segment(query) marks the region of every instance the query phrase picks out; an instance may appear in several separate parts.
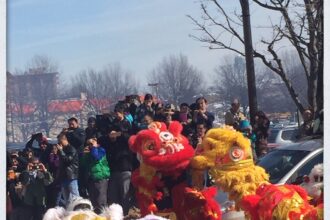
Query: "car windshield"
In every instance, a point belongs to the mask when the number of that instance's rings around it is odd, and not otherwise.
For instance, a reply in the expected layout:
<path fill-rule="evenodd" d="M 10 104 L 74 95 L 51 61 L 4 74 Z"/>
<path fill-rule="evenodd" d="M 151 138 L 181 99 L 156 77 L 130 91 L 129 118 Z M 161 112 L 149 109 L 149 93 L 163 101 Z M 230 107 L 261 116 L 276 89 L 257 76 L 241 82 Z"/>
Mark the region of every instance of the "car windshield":
<path fill-rule="evenodd" d="M 279 132 L 279 129 L 271 129 L 270 134 L 268 138 L 268 142 L 271 143 L 275 143 L 276 138 Z"/>
<path fill-rule="evenodd" d="M 269 181 L 274 184 L 275 184 L 281 180 L 289 171 L 307 155 L 310 151 L 294 150 L 274 150 L 272 151 L 271 151 L 262 158 L 260 160 L 258 163 L 259 166 L 263 167 L 270 176 L 270 177 Z"/>

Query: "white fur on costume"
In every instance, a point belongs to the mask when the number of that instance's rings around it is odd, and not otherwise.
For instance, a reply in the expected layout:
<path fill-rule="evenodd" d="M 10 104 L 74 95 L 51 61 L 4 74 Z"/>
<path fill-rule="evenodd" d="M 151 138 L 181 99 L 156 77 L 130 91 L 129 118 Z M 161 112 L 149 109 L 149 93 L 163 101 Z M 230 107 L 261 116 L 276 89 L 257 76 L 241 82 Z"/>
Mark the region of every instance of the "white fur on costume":
<path fill-rule="evenodd" d="M 308 195 L 312 197 L 313 199 L 317 199 L 321 196 L 324 185 L 323 182 L 323 164 L 316 164 L 308 176 L 309 177 L 309 181 L 301 186 L 304 188 L 305 188 L 308 193 Z M 320 176 L 321 178 L 322 176 L 322 182 L 321 180 Z M 316 180 L 315 178 L 316 176 Z"/>
<path fill-rule="evenodd" d="M 152 214 L 148 215 L 147 215 L 143 218 L 137 219 L 140 220 L 170 220 L 159 216 L 151 215 Z"/>
<path fill-rule="evenodd" d="M 83 204 L 88 206 L 90 207 L 89 210 L 93 210 L 93 207 L 91 201 L 87 199 L 85 199 L 81 197 L 75 197 L 68 205 L 66 210 L 69 211 L 74 211 L 75 207 L 79 205 L 83 205 Z"/>
<path fill-rule="evenodd" d="M 121 206 L 117 204 L 113 204 L 110 206 L 103 209 L 101 214 L 99 215 L 93 212 L 93 207 L 90 200 L 79 197 L 75 199 L 68 205 L 66 210 L 61 207 L 57 207 L 48 209 L 43 218 L 43 220 L 123 220 L 124 216 L 123 215 L 123 211 Z M 80 206 L 86 206 L 86 209 L 76 209 Z"/>
<path fill-rule="evenodd" d="M 122 207 L 118 204 L 113 204 L 108 207 L 105 207 L 100 215 L 101 216 L 108 218 L 106 219 L 117 220 L 123 220 L 123 216 L 124 216 Z"/>
<path fill-rule="evenodd" d="M 43 218 L 43 220 L 62 220 L 62 219 L 65 215 L 66 210 L 62 207 L 56 207 L 54 208 L 48 209 Z"/>

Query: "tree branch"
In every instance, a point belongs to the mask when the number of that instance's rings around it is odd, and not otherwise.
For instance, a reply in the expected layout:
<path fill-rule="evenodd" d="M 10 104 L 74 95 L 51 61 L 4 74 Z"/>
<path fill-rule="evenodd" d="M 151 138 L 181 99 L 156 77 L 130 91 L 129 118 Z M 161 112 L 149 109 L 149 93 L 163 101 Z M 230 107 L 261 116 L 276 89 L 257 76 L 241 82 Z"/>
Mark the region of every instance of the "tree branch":
<path fill-rule="evenodd" d="M 266 3 L 262 3 L 258 0 L 254 0 L 252 1 L 258 4 L 258 5 L 264 8 L 266 8 L 272 10 L 279 11 L 284 10 L 280 7 L 275 7 L 271 6 Z"/>
<path fill-rule="evenodd" d="M 209 49 L 227 49 L 239 54 L 243 56 L 245 56 L 246 55 L 242 52 L 234 48 L 233 48 L 229 45 L 224 44 L 223 42 L 219 41 L 216 39 L 214 37 L 205 27 L 205 26 L 201 24 L 195 19 L 189 15 L 187 15 L 200 29 L 206 33 L 209 38 L 200 38 L 193 35 L 188 35 L 191 37 L 199 41 L 207 43 L 212 44 L 218 45 L 220 47 L 212 47 L 210 44 Z"/>

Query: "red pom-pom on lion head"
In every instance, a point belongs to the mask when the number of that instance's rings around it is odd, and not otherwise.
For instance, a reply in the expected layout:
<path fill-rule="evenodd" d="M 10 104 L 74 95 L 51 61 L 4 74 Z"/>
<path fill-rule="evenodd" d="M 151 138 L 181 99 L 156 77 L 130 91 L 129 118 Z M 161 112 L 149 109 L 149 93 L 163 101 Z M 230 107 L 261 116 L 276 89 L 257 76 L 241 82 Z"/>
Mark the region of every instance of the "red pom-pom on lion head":
<path fill-rule="evenodd" d="M 165 173 L 176 173 L 186 169 L 189 164 L 190 160 L 194 154 L 194 150 L 189 143 L 188 139 L 181 134 L 182 126 L 178 121 L 174 121 L 169 125 L 169 129 L 163 122 L 154 122 L 149 125 L 148 129 L 143 130 L 137 133 L 137 135 L 132 136 L 129 140 L 129 145 L 131 150 L 136 153 L 141 163 L 144 163 L 155 168 L 159 171 Z"/>

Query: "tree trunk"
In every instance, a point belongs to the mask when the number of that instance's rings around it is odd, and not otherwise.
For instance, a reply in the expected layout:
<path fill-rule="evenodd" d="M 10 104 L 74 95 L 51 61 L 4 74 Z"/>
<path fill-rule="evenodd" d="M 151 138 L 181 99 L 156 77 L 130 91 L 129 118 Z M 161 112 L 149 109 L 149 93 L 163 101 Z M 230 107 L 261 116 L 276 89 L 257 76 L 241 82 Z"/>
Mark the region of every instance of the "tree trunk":
<path fill-rule="evenodd" d="M 245 52 L 247 79 L 248 88 L 249 106 L 250 119 L 252 126 L 255 122 L 254 119 L 258 109 L 257 102 L 257 97 L 255 81 L 254 59 L 253 54 L 252 38 L 250 20 L 249 8 L 249 4 L 248 0 L 240 0 L 241 8 L 242 8 L 243 22 L 244 37 L 245 45 Z"/>
<path fill-rule="evenodd" d="M 317 74 L 318 75 L 317 79 L 317 83 L 316 100 L 317 105 L 316 112 L 314 113 L 317 113 L 324 108 L 323 104 L 324 94 L 323 74 L 323 64 L 324 66 L 323 57 L 323 51 L 319 54 L 321 54 L 320 61 L 318 66 L 319 66 Z M 315 115 L 317 114 L 313 114 Z"/>

